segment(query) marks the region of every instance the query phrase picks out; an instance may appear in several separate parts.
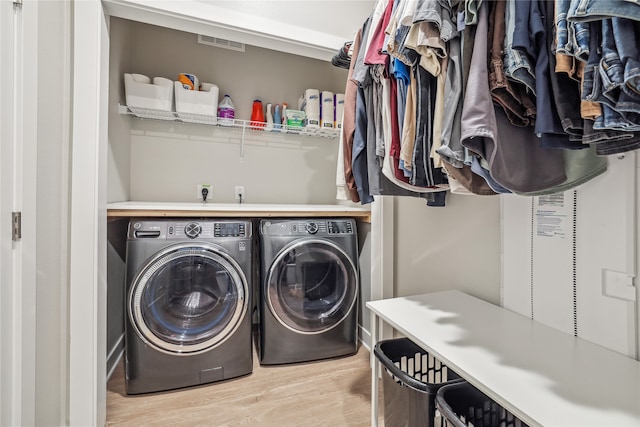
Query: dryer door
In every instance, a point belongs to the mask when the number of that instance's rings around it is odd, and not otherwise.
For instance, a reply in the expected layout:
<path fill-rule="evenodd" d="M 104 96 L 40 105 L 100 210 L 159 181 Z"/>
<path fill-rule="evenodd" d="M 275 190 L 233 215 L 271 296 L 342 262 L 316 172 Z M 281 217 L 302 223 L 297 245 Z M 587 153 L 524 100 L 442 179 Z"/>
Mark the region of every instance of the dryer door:
<path fill-rule="evenodd" d="M 358 273 L 353 261 L 340 247 L 329 241 L 312 239 L 298 240 L 286 247 L 279 253 L 269 269 L 266 284 L 266 297 L 270 310 L 282 325 L 296 332 L 309 334 L 320 333 L 336 326 L 350 313 L 356 303 L 358 291 Z"/>
<path fill-rule="evenodd" d="M 234 333 L 241 323 L 247 310 L 248 283 L 245 276 L 236 261 L 217 247 L 205 243 L 193 244 L 185 243 L 168 247 L 151 258 L 136 277 L 129 292 L 128 307 L 129 318 L 138 335 L 150 345 L 161 351 L 173 354 L 192 354 L 207 350 L 221 343 Z"/>

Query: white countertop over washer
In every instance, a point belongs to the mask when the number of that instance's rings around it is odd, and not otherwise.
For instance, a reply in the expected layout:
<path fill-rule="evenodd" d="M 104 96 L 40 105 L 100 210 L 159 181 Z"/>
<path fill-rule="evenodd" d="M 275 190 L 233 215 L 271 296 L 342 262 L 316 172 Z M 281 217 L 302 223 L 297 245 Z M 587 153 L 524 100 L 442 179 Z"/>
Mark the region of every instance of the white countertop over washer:
<path fill-rule="evenodd" d="M 480 390 L 531 426 L 640 426 L 640 362 L 610 350 L 458 291 L 447 291 L 368 302 L 367 306 L 372 312 L 372 339 L 377 340 L 377 316 L 439 359 Z M 377 394 L 377 362 L 373 377 L 372 393 Z M 372 416 L 377 414 L 377 403 L 372 400 Z"/>
<path fill-rule="evenodd" d="M 370 222 L 370 209 L 344 205 L 285 204 L 217 203 L 204 203 L 200 202 L 192 203 L 146 202 L 127 201 L 123 202 L 108 203 L 107 208 L 109 217 L 133 217 L 137 216 L 156 217 L 182 217 L 205 216 L 210 217 L 214 216 L 221 217 L 351 217 L 366 222 Z"/>

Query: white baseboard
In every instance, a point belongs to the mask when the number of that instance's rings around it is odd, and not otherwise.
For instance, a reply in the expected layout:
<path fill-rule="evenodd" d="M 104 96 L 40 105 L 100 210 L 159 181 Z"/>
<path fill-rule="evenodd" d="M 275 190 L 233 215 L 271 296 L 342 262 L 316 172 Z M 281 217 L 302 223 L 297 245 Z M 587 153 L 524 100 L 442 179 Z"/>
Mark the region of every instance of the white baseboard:
<path fill-rule="evenodd" d="M 124 334 L 122 334 L 109 352 L 107 356 L 107 381 L 109 380 L 119 362 L 124 354 Z"/>
<path fill-rule="evenodd" d="M 372 351 L 371 344 L 371 336 L 370 332 L 360 325 L 359 326 L 359 337 L 360 341 L 365 348 L 370 352 Z"/>

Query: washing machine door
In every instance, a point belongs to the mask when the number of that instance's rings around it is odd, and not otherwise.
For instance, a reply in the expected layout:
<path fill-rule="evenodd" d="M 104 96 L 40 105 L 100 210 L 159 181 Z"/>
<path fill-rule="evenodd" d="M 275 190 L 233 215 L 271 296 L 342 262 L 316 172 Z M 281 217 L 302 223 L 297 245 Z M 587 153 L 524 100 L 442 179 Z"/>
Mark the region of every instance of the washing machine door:
<path fill-rule="evenodd" d="M 218 247 L 204 243 L 194 244 L 186 243 L 171 246 L 151 257 L 134 280 L 129 293 L 128 313 L 132 325 L 143 340 L 158 350 L 172 354 L 193 354 L 208 350 L 220 344 L 233 334 L 239 326 L 247 310 L 248 283 L 238 263 Z"/>
<path fill-rule="evenodd" d="M 266 298 L 270 309 L 275 318 L 284 326 L 299 333 L 316 334 L 330 329 L 338 325 L 351 311 L 356 303 L 358 291 L 358 276 L 356 266 L 344 250 L 332 242 L 318 239 L 305 239 L 293 243 L 282 250 L 277 256 L 268 271 L 266 284 Z"/>

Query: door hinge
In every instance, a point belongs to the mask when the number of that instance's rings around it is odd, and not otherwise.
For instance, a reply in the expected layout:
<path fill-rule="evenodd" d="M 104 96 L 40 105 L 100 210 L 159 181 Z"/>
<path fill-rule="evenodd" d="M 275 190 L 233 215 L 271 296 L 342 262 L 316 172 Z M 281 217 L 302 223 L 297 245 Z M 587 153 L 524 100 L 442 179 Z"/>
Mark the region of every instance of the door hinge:
<path fill-rule="evenodd" d="M 12 239 L 13 241 L 17 241 L 21 239 L 21 212 L 12 212 Z"/>
<path fill-rule="evenodd" d="M 19 9 L 21 9 L 23 5 L 23 0 L 13 0 L 13 4 L 14 8 Z"/>

